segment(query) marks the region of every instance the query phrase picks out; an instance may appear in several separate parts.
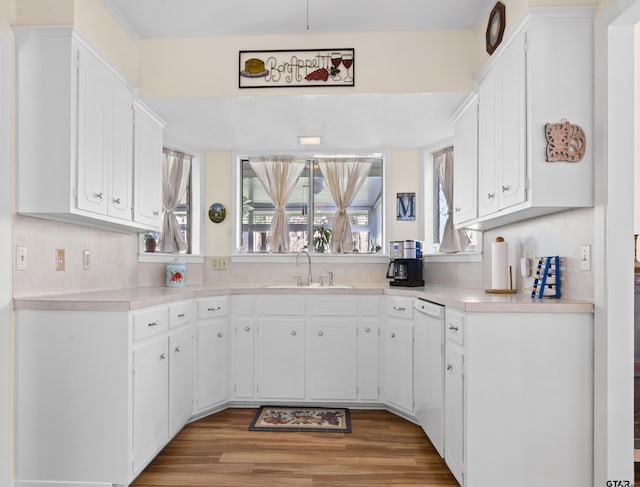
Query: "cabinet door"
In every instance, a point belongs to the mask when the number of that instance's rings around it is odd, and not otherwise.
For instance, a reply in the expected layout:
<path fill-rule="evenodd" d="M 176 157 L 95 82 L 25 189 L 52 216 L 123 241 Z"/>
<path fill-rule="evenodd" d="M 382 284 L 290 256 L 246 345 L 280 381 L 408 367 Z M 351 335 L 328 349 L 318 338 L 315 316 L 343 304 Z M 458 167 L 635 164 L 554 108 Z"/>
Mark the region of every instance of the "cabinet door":
<path fill-rule="evenodd" d="M 381 391 L 383 400 L 408 412 L 413 413 L 413 321 L 397 319 L 389 319 L 384 327 L 380 339 L 380 359 Z"/>
<path fill-rule="evenodd" d="M 108 165 L 106 159 L 105 128 L 105 108 L 108 102 L 108 85 L 110 77 L 106 68 L 101 62 L 85 49 L 79 48 L 78 53 L 78 121 L 78 148 L 77 161 L 78 169 L 77 208 L 103 215 L 107 215 L 108 199 Z"/>
<path fill-rule="evenodd" d="M 497 164 L 496 160 L 499 142 L 496 128 L 497 120 L 498 100 L 496 96 L 497 86 L 497 77 L 490 72 L 479 87 L 479 129 L 478 191 L 478 216 L 484 216 L 498 210 L 498 202 L 496 190 L 497 180 L 496 170 Z"/>
<path fill-rule="evenodd" d="M 309 322 L 309 335 L 308 339 L 309 347 L 309 376 L 310 380 L 309 389 L 310 398 L 326 400 L 337 399 L 355 399 L 357 395 L 357 324 L 355 318 L 345 318 L 333 317 L 329 319 L 317 319 Z"/>
<path fill-rule="evenodd" d="M 226 319 L 213 319 L 198 322 L 197 369 L 198 373 L 196 394 L 197 400 L 197 409 L 202 410 L 227 401 L 229 397 L 229 347 L 228 324 Z"/>
<path fill-rule="evenodd" d="M 258 375 L 258 394 L 260 398 L 295 399 L 303 399 L 305 395 L 305 351 L 304 318 L 274 318 L 259 319 L 257 334 L 258 345 L 256 370 Z"/>
<path fill-rule="evenodd" d="M 193 412 L 193 363 L 194 358 L 193 331 L 189 324 L 169 336 L 169 434 L 172 436 L 180 430 L 191 416 Z"/>
<path fill-rule="evenodd" d="M 474 97 L 464 109 L 454 123 L 454 201 L 453 220 L 455 225 L 468 221 L 477 217 L 478 192 L 477 187 L 478 161 L 478 104 L 477 97 Z"/>
<path fill-rule="evenodd" d="M 157 339 L 153 339 L 133 351 L 133 455 L 133 470 L 135 474 L 147 464 L 168 439 L 168 359 L 167 340 L 164 336 Z"/>
<path fill-rule="evenodd" d="M 129 88 L 122 82 L 113 76 L 109 88 L 109 102 L 106 111 L 106 129 L 105 136 L 107 140 L 106 148 L 107 152 L 107 159 L 110 165 L 108 199 L 107 212 L 108 216 L 130 221 L 132 217 L 131 211 L 132 207 L 132 179 L 133 175 L 132 160 L 132 97 Z"/>
<path fill-rule="evenodd" d="M 463 365 L 464 356 L 462 347 L 447 340 L 445 354 L 445 435 L 445 461 L 458 482 L 463 485 L 464 420 L 464 388 Z"/>
<path fill-rule="evenodd" d="M 254 356 L 255 344 L 254 339 L 255 335 L 253 318 L 239 319 L 234 321 L 233 366 L 233 394 L 235 398 L 254 398 Z"/>
<path fill-rule="evenodd" d="M 359 399 L 378 401 L 378 319 L 362 319 L 358 325 L 358 393 Z"/>
<path fill-rule="evenodd" d="M 139 104 L 135 102 L 134 107 L 134 210 L 133 217 L 135 221 L 151 228 L 160 228 L 162 220 L 162 167 L 163 125 L 152 114 Z"/>

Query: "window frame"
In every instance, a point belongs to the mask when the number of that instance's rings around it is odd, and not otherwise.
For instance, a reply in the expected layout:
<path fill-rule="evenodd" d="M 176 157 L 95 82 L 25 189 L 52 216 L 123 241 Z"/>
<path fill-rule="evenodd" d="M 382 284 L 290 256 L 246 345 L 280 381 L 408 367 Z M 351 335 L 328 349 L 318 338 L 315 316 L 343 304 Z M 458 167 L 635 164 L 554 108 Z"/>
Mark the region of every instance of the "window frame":
<path fill-rule="evenodd" d="M 421 152 L 421 176 L 423 196 L 421 206 L 425 216 L 421 224 L 420 232 L 423 240 L 423 261 L 428 262 L 482 262 L 482 232 L 477 231 L 477 250 L 454 253 L 442 253 L 433 251 L 433 247 L 436 242 L 435 234 L 436 230 L 438 207 L 434 204 L 436 200 L 437 182 L 435 176 L 433 155 L 448 147 L 453 147 L 453 138 L 448 138 L 426 147 Z M 454 148 L 454 165 L 455 163 L 455 146 Z"/>
<path fill-rule="evenodd" d="M 144 234 L 148 232 L 143 232 L 138 234 L 138 262 L 165 263 L 171 263 L 177 260 L 186 263 L 204 263 L 204 257 L 203 253 L 204 247 L 203 237 L 204 235 L 204 214 L 202 210 L 203 200 L 203 188 L 204 184 L 203 171 L 203 166 L 205 158 L 203 152 L 185 148 L 179 148 L 166 143 L 162 148 L 187 153 L 192 156 L 191 167 L 191 180 L 190 197 L 191 219 L 190 225 L 191 235 L 191 253 L 163 253 L 159 252 L 149 253 L 145 253 Z"/>
<path fill-rule="evenodd" d="M 331 254 L 312 253 L 313 260 L 320 259 L 326 263 L 373 263 L 388 262 L 387 227 L 389 215 L 387 205 L 389 198 L 387 192 L 387 184 L 389 155 L 387 151 L 367 151 L 345 150 L 341 151 L 251 151 L 233 152 L 231 160 L 232 168 L 232 182 L 233 212 L 234 216 L 230 255 L 232 262 L 289 262 L 296 252 L 282 253 L 246 253 L 240 250 L 239 244 L 242 233 L 242 220 L 240 216 L 242 212 L 241 196 L 242 192 L 242 160 L 253 157 L 288 156 L 307 159 L 353 156 L 362 157 L 374 157 L 381 158 L 383 162 L 382 167 L 383 180 L 382 185 L 382 199 L 383 211 L 382 236 L 383 248 L 382 252 L 377 254 L 363 253 Z"/>

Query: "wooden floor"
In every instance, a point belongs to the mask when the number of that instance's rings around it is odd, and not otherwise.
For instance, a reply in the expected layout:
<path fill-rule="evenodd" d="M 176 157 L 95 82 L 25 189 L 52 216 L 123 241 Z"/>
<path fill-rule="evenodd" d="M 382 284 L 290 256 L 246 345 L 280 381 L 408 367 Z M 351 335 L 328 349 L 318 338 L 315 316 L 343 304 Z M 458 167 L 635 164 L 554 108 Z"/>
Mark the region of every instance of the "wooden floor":
<path fill-rule="evenodd" d="M 161 486 L 272 487 L 357 487 L 393 486 L 453 487 L 458 485 L 445 464 L 419 427 L 386 411 L 351 411 L 352 433 L 252 432 L 247 429 L 256 409 L 229 409 L 187 425 L 140 475 L 132 485 L 139 487 Z"/>

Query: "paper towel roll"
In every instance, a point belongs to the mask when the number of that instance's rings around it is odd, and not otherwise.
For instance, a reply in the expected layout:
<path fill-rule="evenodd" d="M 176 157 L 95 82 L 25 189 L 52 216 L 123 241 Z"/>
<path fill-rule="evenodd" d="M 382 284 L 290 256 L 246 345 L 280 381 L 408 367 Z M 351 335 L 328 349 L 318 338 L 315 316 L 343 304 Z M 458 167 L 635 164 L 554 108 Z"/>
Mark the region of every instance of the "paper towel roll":
<path fill-rule="evenodd" d="M 492 243 L 492 256 L 491 277 L 492 289 L 499 289 L 504 290 L 509 288 L 508 281 L 508 245 L 502 237 L 497 237 L 495 242 Z"/>

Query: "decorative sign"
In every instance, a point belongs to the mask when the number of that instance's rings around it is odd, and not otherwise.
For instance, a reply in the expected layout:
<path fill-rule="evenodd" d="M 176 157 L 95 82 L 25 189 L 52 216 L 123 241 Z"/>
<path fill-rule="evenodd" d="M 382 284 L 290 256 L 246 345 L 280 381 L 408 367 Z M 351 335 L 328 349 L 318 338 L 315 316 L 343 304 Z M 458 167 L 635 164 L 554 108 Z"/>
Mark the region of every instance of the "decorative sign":
<path fill-rule="evenodd" d="M 354 49 L 308 49 L 304 50 L 246 51 L 239 51 L 239 88 L 294 87 L 317 86 L 354 86 Z"/>
<path fill-rule="evenodd" d="M 416 201 L 415 193 L 397 193 L 397 221 L 406 221 L 415 220 L 415 213 Z"/>
<path fill-rule="evenodd" d="M 581 161 L 584 156 L 586 148 L 586 135 L 581 127 L 570 123 L 563 118 L 560 123 L 547 123 L 545 126 L 545 133 L 547 142 L 546 155 L 547 162 L 556 162 L 560 161 L 575 162 Z"/>

